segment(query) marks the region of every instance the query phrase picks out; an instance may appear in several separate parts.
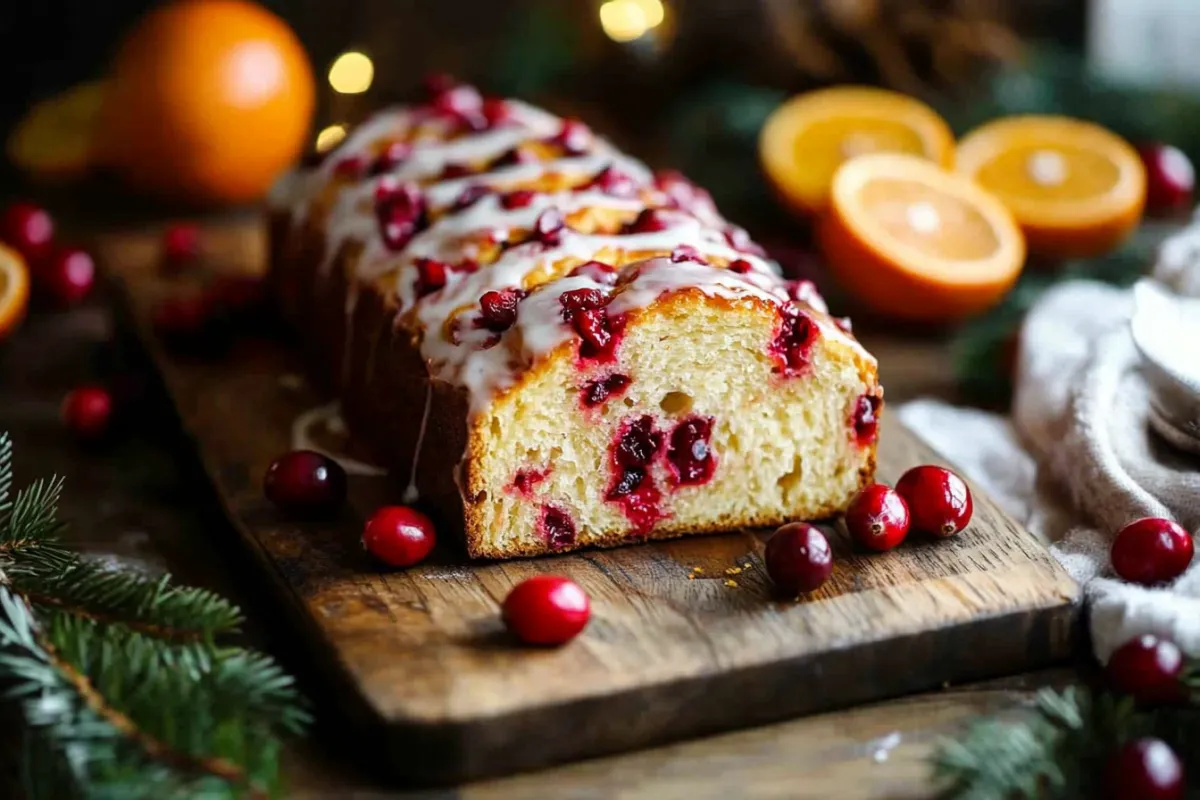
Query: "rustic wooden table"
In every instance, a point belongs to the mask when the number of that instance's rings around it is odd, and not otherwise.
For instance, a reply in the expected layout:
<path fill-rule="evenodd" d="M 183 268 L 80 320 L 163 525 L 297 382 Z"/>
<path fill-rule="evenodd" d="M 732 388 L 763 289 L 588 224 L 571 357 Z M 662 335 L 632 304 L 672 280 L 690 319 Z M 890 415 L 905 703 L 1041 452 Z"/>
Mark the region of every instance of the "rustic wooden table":
<path fill-rule="evenodd" d="M 18 483 L 55 472 L 67 477 L 63 514 L 71 523 L 68 536 L 85 549 L 129 559 L 228 594 L 248 611 L 247 640 L 276 654 L 299 678 L 316 705 L 320 722 L 311 738 L 288 747 L 285 769 L 292 796 L 305 798 L 362 797 L 815 797 L 926 797 L 936 792 L 925 761 L 936 741 L 981 714 L 1010 713 L 1028 701 L 1039 687 L 1072 682 L 1077 674 L 1067 667 L 900 699 L 853 709 L 440 791 L 401 792 L 379 784 L 374 767 L 355 758 L 356 743 L 337 728 L 332 709 L 322 706 L 322 691 L 286 628 L 272 623 L 282 614 L 237 545 L 165 397 L 156 386 L 137 347 L 119 335 L 108 300 L 100 295 L 83 308 L 69 313 L 34 312 L 17 335 L 0 347 L 0 427 L 14 434 Z M 86 380 L 117 375 L 145 378 L 144 406 L 135 425 L 103 450 L 83 451 L 69 439 L 58 420 L 58 406 L 66 390 Z M 879 357 L 890 402 L 927 394 L 946 396 L 951 390 L 949 358 L 943 338 L 898 338 L 879 332 L 863 332 L 862 339 Z M 207 241 L 216 250 L 230 246 L 217 235 Z"/>

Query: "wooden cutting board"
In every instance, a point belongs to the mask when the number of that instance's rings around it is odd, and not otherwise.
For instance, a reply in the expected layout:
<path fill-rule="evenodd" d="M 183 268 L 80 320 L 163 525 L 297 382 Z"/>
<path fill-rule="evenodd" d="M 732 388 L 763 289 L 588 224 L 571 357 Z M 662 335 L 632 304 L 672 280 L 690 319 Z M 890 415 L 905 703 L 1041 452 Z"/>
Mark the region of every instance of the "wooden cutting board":
<path fill-rule="evenodd" d="M 178 288 L 160 274 L 157 238 L 148 234 L 105 238 L 97 247 L 124 300 L 130 326 L 144 341 L 232 521 L 291 611 L 329 690 L 318 704 L 400 779 L 419 782 L 450 782 L 510 772 L 843 706 L 966 680 L 1024 670 L 1068 657 L 1077 628 L 1078 588 L 1034 537 L 1008 518 L 976 487 L 974 521 L 961 535 L 944 542 L 913 541 L 888 554 L 858 554 L 836 524 L 825 525 L 837 559 L 833 576 L 821 590 L 799 601 L 779 601 L 772 593 L 761 559 L 767 531 L 748 531 L 504 563 L 470 563 L 454 543 L 443 542 L 428 563 L 406 571 L 383 569 L 364 552 L 359 541 L 364 517 L 384 501 L 398 502 L 400 488 L 381 478 L 353 478 L 351 509 L 334 523 L 295 523 L 282 520 L 261 495 L 261 479 L 271 459 L 290 448 L 290 429 L 297 416 L 323 402 L 303 380 L 299 359 L 283 342 L 242 341 L 230 355 L 209 361 L 179 358 L 164 351 L 149 330 L 148 317 L 160 299 Z M 593 619 L 582 637 L 560 650 L 531 649 L 515 645 L 504 633 L 497 609 L 509 589 L 528 576 L 549 572 L 569 575 L 593 598 Z M 892 483 L 911 465 L 941 461 L 896 420 L 885 415 L 879 452 L 879 479 Z M 261 264 L 262 242 L 257 226 L 230 226 L 209 233 L 205 243 L 221 262 L 232 267 Z"/>

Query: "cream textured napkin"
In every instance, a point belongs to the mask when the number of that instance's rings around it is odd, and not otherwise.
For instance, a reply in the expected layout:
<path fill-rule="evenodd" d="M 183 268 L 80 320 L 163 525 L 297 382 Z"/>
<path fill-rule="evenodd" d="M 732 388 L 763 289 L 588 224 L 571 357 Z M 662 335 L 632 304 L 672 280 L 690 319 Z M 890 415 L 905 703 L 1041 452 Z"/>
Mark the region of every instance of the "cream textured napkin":
<path fill-rule="evenodd" d="M 1021 333 L 1012 418 L 926 400 L 915 401 L 899 407 L 901 419 L 987 490 L 1011 515 L 1051 543 L 1051 552 L 1085 589 L 1095 654 L 1104 662 L 1114 649 L 1135 636 L 1146 632 L 1169 636 L 1188 652 L 1200 654 L 1200 557 L 1173 585 L 1149 589 L 1123 582 L 1110 570 L 1109 554 L 1112 538 L 1125 523 L 1144 516 L 1170 516 L 1194 534 L 1200 529 L 1200 457 L 1168 444 L 1148 424 L 1153 388 L 1142 375 L 1141 356 L 1130 333 L 1133 291 L 1081 280 L 1054 287 L 1031 309 Z M 1153 276 L 1176 292 L 1200 296 L 1200 229 L 1199 225 L 1165 242 Z M 1179 341 L 1187 358 L 1200 365 L 1200 341 Z"/>

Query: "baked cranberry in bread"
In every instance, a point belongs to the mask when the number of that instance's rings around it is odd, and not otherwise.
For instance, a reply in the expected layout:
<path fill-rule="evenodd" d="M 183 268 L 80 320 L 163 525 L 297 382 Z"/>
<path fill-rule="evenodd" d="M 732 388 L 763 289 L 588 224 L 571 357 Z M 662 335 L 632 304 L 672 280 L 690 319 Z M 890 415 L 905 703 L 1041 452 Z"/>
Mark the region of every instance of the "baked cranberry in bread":
<path fill-rule="evenodd" d="M 559 118 L 518 101 L 483 98 L 471 86 L 444 87 L 424 105 L 381 112 L 350 133 L 335 151 L 285 177 L 272 194 L 272 279 L 277 298 L 322 378 L 338 391 L 349 425 L 442 520 L 461 521 L 470 556 L 503 558 L 823 517 L 840 511 L 873 474 L 881 394 L 874 359 L 831 317 L 811 284 L 786 281 L 743 231 L 722 219 L 706 193 L 676 173 L 655 173 L 613 148 L 578 121 Z"/>

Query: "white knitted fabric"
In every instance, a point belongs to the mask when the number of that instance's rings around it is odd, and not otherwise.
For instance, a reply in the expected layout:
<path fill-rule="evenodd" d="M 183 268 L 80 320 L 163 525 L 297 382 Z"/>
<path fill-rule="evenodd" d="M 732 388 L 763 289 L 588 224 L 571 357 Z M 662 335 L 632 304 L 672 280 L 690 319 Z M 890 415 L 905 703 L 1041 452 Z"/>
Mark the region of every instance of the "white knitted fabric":
<path fill-rule="evenodd" d="M 1054 288 L 1030 311 L 1021 334 L 1012 418 L 921 399 L 899 407 L 901 419 L 987 490 L 1012 516 L 1051 543 L 1051 552 L 1085 589 L 1095 654 L 1104 662 L 1115 648 L 1137 635 L 1151 633 L 1168 636 L 1188 652 L 1200 654 L 1200 557 L 1172 586 L 1145 588 L 1122 582 L 1110 569 L 1109 554 L 1112 538 L 1125 523 L 1144 516 L 1171 517 L 1195 534 L 1200 530 L 1200 457 L 1165 443 L 1147 424 L 1151 389 L 1140 373 L 1140 356 L 1128 331 L 1133 292 L 1091 282 L 1070 282 Z M 1200 228 L 1194 228 L 1165 243 L 1154 276 L 1182 294 L 1200 295 Z M 1178 343 L 1200 359 L 1200 341 L 1183 341 Z"/>

